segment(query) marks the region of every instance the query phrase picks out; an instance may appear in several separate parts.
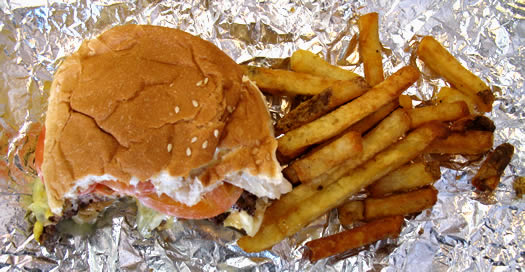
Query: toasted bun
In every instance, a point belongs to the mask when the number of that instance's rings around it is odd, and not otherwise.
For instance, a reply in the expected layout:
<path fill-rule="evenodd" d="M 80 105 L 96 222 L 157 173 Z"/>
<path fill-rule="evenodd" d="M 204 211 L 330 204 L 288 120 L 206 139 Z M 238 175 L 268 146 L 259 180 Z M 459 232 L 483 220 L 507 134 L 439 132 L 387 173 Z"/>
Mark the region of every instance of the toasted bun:
<path fill-rule="evenodd" d="M 50 206 L 54 213 L 60 214 L 65 198 L 75 198 L 80 191 L 99 181 L 111 179 L 134 185 L 150 179 L 159 193 L 165 193 L 173 198 L 190 206 L 198 202 L 202 194 L 211 190 L 224 181 L 233 183 L 261 197 L 277 198 L 291 189 L 290 184 L 282 178 L 280 167 L 275 158 L 276 141 L 273 136 L 271 121 L 263 97 L 257 88 L 243 77 L 242 71 L 236 63 L 211 43 L 178 30 L 154 26 L 127 25 L 113 28 L 95 39 L 84 42 L 76 53 L 65 59 L 56 73 L 51 89 L 46 120 L 46 134 L 42 169 Z"/>

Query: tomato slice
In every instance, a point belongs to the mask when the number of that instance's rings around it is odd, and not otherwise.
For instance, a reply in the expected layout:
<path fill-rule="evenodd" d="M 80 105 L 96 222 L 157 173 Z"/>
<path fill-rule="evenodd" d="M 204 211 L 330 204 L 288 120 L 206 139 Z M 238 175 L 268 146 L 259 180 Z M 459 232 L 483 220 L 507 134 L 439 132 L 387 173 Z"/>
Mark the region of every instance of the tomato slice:
<path fill-rule="evenodd" d="M 87 194 L 90 193 L 94 193 L 99 195 L 108 196 L 115 196 L 116 194 L 116 192 L 110 188 L 102 184 L 93 184 L 95 185 L 91 186 L 89 190 L 85 192 L 81 192 L 80 194 L 82 195 L 83 193 Z"/>
<path fill-rule="evenodd" d="M 182 203 L 176 201 L 164 194 L 158 196 L 152 183 L 148 181 L 139 183 L 136 187 L 119 181 L 104 181 L 91 186 L 80 194 L 93 193 L 109 196 L 121 195 L 134 196 L 144 205 L 165 214 L 179 218 L 192 219 L 202 219 L 214 217 L 226 211 L 236 203 L 243 191 L 242 189 L 233 185 L 226 183 L 219 186 L 212 191 L 205 194 L 199 203 L 193 206 L 188 206 Z M 42 179 L 41 170 L 43 159 L 45 132 L 45 127 L 44 125 L 39 136 L 35 154 L 35 163 L 37 172 Z"/>
<path fill-rule="evenodd" d="M 116 181 L 104 181 L 100 183 L 108 187 L 117 192 L 122 194 L 135 196 L 142 204 L 159 212 L 179 218 L 194 219 L 201 219 L 213 217 L 222 213 L 230 208 L 239 198 L 243 191 L 242 189 L 233 185 L 225 183 L 219 186 L 212 191 L 205 194 L 199 203 L 193 206 L 188 206 L 173 199 L 165 194 L 157 195 L 151 182 L 140 182 L 136 187 Z"/>
<path fill-rule="evenodd" d="M 214 217 L 226 211 L 234 205 L 239 198 L 243 191 L 241 188 L 227 183 L 224 183 L 210 192 L 204 195 L 200 202 L 193 206 L 188 206 L 176 201 L 164 194 L 159 196 L 155 193 L 150 193 L 138 196 L 139 201 L 144 205 L 165 214 L 171 215 L 178 218 L 195 219 L 201 219 Z"/>

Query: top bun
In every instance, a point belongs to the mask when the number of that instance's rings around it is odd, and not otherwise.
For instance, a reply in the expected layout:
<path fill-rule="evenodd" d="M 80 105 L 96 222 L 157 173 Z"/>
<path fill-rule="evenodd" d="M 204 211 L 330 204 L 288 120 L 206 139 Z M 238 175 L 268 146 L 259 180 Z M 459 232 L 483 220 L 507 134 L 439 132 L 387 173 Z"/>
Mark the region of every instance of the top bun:
<path fill-rule="evenodd" d="M 190 206 L 198 202 L 202 194 L 210 191 L 224 181 L 237 185 L 261 197 L 277 198 L 291 189 L 290 184 L 283 179 L 275 155 L 277 145 L 264 99 L 258 89 L 244 77 L 242 70 L 233 60 L 212 44 L 182 31 L 158 26 L 126 25 L 113 28 L 92 40 L 85 41 L 77 52 L 65 59 L 56 73 L 52 84 L 46 120 L 46 134 L 42 169 L 50 206 L 54 213 L 60 214 L 65 198 L 73 198 L 96 181 L 116 180 L 133 185 L 149 180 L 153 183 L 158 193 L 164 193 L 176 200 Z"/>

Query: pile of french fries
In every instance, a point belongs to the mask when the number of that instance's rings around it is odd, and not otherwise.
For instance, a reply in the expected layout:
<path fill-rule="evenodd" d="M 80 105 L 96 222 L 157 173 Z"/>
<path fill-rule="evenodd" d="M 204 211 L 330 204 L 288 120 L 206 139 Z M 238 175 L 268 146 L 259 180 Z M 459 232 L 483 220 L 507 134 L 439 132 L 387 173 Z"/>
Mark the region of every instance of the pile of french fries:
<path fill-rule="evenodd" d="M 283 172 L 288 179 L 296 185 L 292 191 L 271 204 L 267 210 L 259 232 L 253 237 L 243 236 L 237 244 L 248 253 L 266 250 L 297 232 L 314 220 L 337 207 L 339 220 L 349 230 L 306 243 L 309 259 L 314 261 L 390 237 L 398 237 L 406 215 L 418 213 L 436 204 L 438 191 L 431 185 L 440 178 L 440 162 L 429 160 L 425 153 L 479 155 L 490 153 L 473 180 L 473 185 L 480 190 L 494 190 L 513 153 L 513 146 L 505 143 L 492 151 L 495 126 L 492 121 L 482 114 L 491 111 L 494 95 L 483 81 L 464 67 L 434 38 L 427 36 L 421 39 L 414 53 L 425 65 L 448 82 L 451 87 L 444 87 L 430 100 L 413 109 L 411 97 L 402 93 L 420 78 L 418 67 L 406 66 L 385 78 L 382 65 L 381 46 L 378 33 L 378 13 L 371 13 L 359 17 L 359 54 L 364 67 L 364 78 L 350 71 L 331 65 L 315 54 L 302 50 L 295 51 L 290 59 L 290 71 L 248 66 L 244 66 L 247 75 L 266 93 L 276 95 L 307 95 L 311 96 L 277 122 L 275 127 L 278 137 L 278 154 L 282 163 L 287 165 Z M 364 199 L 349 201 L 357 193 L 367 195 Z"/>

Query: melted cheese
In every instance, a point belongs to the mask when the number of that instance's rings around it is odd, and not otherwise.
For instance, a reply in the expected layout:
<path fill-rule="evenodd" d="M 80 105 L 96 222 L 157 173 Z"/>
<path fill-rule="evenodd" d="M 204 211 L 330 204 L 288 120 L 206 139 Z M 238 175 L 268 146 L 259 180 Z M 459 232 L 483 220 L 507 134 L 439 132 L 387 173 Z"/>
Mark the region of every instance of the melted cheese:
<path fill-rule="evenodd" d="M 249 215 L 246 211 L 230 211 L 230 215 L 226 218 L 223 224 L 227 227 L 232 227 L 238 229 L 244 229 L 247 235 L 253 237 L 258 231 L 261 225 L 264 215 L 265 211 L 269 204 L 267 198 L 259 198 L 256 202 L 256 208 L 254 216 Z"/>

